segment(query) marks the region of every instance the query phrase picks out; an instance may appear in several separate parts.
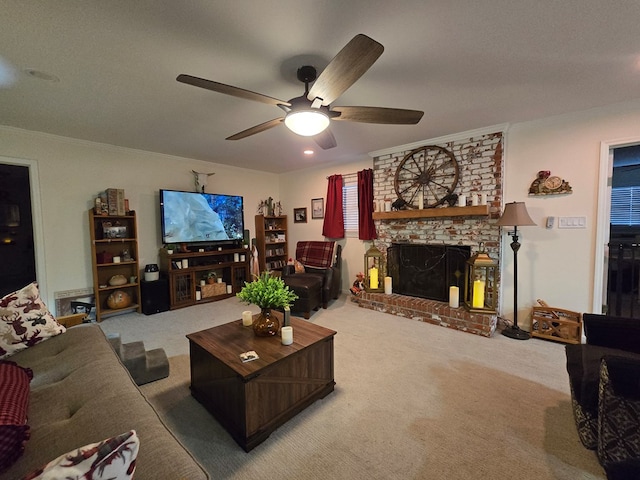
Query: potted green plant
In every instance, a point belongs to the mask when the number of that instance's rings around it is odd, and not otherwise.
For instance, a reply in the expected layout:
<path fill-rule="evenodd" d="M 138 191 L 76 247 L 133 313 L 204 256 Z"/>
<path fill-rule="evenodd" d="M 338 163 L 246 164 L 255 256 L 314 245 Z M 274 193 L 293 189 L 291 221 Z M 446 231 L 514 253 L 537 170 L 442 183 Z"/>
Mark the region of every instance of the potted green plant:
<path fill-rule="evenodd" d="M 260 276 L 256 276 L 255 280 L 251 282 L 246 282 L 241 291 L 236 296 L 245 303 L 257 305 L 261 309 L 261 313 L 256 318 L 253 323 L 254 333 L 258 336 L 272 336 L 277 334 L 280 326 L 279 321 L 275 316 L 271 315 L 271 309 L 278 309 L 290 306 L 298 297 L 284 282 L 280 277 L 273 276 L 270 272 L 263 272 Z"/>

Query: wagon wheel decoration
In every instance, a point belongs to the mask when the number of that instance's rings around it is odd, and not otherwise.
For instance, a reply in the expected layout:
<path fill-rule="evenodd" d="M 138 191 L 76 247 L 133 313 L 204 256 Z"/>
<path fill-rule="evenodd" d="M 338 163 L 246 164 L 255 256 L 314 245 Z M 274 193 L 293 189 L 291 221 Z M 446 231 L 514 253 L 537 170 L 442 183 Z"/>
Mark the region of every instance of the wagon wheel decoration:
<path fill-rule="evenodd" d="M 443 203 L 454 191 L 457 185 L 459 176 L 459 166 L 454 156 L 450 151 L 438 146 L 425 146 L 413 150 L 406 155 L 396 170 L 394 182 L 395 190 L 398 198 L 404 200 L 409 208 L 418 208 L 420 195 L 422 195 L 424 208 L 433 208 Z"/>

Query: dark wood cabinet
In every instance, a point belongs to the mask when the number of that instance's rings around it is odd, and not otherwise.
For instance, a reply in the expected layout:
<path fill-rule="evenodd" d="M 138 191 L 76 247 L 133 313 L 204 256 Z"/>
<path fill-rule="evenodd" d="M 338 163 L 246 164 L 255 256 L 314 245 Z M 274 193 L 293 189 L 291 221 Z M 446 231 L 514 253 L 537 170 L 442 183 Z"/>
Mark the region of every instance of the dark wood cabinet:
<path fill-rule="evenodd" d="M 255 215 L 256 242 L 256 247 L 258 251 L 258 255 L 260 271 L 280 271 L 287 263 L 289 258 L 287 244 L 288 240 L 287 223 L 287 216 L 275 216 Z"/>
<path fill-rule="evenodd" d="M 139 274 L 137 229 L 135 211 L 123 216 L 97 215 L 92 208 L 89 212 L 89 223 L 91 242 L 91 250 L 96 316 L 98 322 L 109 316 L 132 311 L 141 312 Z M 128 298 L 128 304 L 121 307 L 123 298 Z M 123 283 L 115 282 L 116 278 L 120 279 Z"/>
<path fill-rule="evenodd" d="M 160 267 L 169 280 L 169 300 L 171 309 L 175 309 L 202 303 L 220 300 L 233 296 L 241 290 L 245 281 L 250 281 L 250 250 L 244 248 L 226 247 L 220 250 L 214 249 L 200 252 L 176 253 L 169 254 L 165 248 L 160 250 Z M 216 277 L 216 283 L 211 285 L 206 282 L 206 277 L 210 272 L 214 272 Z"/>

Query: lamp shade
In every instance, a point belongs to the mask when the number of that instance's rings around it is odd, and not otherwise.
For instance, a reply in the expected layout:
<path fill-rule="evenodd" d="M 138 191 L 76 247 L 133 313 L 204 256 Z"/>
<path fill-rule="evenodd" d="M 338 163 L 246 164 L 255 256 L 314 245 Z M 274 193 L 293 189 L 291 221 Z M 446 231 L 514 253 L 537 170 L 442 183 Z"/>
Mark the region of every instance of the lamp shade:
<path fill-rule="evenodd" d="M 530 217 L 528 213 L 524 202 L 513 202 L 505 205 L 505 207 L 502 215 L 495 225 L 504 226 L 535 226 L 536 224 Z"/>
<path fill-rule="evenodd" d="M 308 110 L 294 110 L 287 114 L 284 121 L 285 125 L 292 131 L 297 134 L 303 136 L 314 136 L 325 130 L 329 125 L 330 121 L 327 115 L 317 109 L 312 109 Z"/>

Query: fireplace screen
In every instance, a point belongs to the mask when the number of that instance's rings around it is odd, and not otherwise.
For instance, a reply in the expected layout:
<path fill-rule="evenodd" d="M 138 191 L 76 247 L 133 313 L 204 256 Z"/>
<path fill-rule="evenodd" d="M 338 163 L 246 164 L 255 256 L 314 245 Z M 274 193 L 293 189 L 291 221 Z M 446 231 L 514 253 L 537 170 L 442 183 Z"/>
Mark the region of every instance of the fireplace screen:
<path fill-rule="evenodd" d="M 388 275 L 392 277 L 393 293 L 447 302 L 450 286 L 464 287 L 465 262 L 470 258 L 470 246 L 446 245 L 409 244 L 393 244 L 387 251 L 387 263 Z"/>

